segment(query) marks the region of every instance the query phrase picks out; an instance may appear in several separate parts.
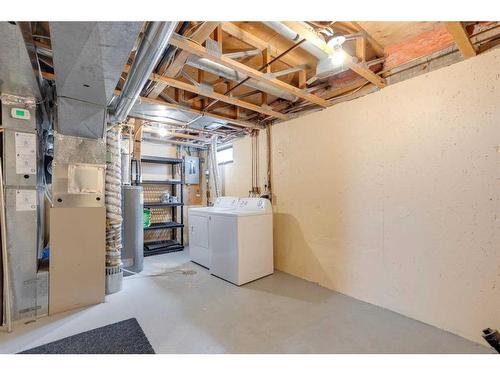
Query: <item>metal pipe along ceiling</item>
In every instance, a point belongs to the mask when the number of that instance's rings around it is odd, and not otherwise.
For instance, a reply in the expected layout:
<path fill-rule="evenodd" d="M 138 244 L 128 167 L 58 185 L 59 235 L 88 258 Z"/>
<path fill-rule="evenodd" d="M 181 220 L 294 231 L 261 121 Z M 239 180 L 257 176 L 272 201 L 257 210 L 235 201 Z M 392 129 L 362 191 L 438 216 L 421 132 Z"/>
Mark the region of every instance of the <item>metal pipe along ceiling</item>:
<path fill-rule="evenodd" d="M 187 59 L 186 64 L 195 68 L 200 69 L 227 79 L 239 82 L 247 78 L 247 76 L 223 65 L 217 63 L 205 58 L 201 58 L 197 56 L 192 55 Z M 296 101 L 297 97 L 287 92 L 278 89 L 265 83 L 250 79 L 244 84 L 257 90 L 265 92 L 271 95 L 291 101 Z"/>
<path fill-rule="evenodd" d="M 151 22 L 148 26 L 137 52 L 136 56 L 128 75 L 121 94 L 117 99 L 114 114 L 114 122 L 121 122 L 125 120 L 141 91 L 165 50 L 168 45 L 169 40 L 177 25 L 177 22 Z"/>

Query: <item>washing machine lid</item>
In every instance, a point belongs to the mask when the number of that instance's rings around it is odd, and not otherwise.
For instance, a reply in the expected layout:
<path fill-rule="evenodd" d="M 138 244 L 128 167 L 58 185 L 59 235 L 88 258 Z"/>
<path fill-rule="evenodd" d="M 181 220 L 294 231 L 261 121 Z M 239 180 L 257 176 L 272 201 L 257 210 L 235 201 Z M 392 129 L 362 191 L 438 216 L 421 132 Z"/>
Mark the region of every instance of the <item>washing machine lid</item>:
<path fill-rule="evenodd" d="M 222 211 L 217 211 L 216 214 L 227 215 L 242 216 L 263 215 L 267 215 L 272 214 L 272 206 L 269 200 L 264 198 L 240 198 L 238 203 L 238 207 L 234 210 Z"/>
<path fill-rule="evenodd" d="M 233 210 L 238 207 L 239 198 L 235 197 L 219 197 L 215 201 L 213 206 L 208 207 L 197 207 L 189 208 L 189 212 L 195 214 L 210 213 L 218 211 L 222 211 Z"/>

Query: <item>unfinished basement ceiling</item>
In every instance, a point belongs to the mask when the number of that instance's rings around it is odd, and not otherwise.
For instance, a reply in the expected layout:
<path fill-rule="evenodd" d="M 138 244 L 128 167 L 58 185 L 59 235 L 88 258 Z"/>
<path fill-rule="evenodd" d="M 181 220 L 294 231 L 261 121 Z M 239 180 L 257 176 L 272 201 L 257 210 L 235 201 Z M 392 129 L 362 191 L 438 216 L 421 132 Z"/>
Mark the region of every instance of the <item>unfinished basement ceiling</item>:
<path fill-rule="evenodd" d="M 139 122 L 146 125 L 158 123 L 193 135 L 215 131 L 227 139 L 272 124 L 280 122 L 382 89 L 387 85 L 399 81 L 391 76 L 397 71 L 429 62 L 439 53 L 455 54 L 445 64 L 453 63 L 473 56 L 497 45 L 500 37 L 500 22 L 368 22 L 334 21 L 232 22 L 207 22 L 186 21 L 178 22 L 173 36 L 145 86 L 130 115 Z M 45 22 L 33 22 L 31 26 L 41 68 L 46 79 L 57 81 L 57 69 L 52 58 L 52 43 L 49 24 Z M 115 89 L 121 90 L 126 81 L 147 23 L 144 23 Z M 335 63 L 333 57 L 340 48 L 343 52 L 341 62 Z M 331 43 L 339 37 L 346 40 L 339 44 Z M 439 67 L 443 64 L 427 64 L 424 68 Z"/>
<path fill-rule="evenodd" d="M 427 31 L 431 31 L 443 23 L 440 22 L 358 22 L 372 37 L 384 47 L 395 44 L 398 44 L 409 38 Z"/>

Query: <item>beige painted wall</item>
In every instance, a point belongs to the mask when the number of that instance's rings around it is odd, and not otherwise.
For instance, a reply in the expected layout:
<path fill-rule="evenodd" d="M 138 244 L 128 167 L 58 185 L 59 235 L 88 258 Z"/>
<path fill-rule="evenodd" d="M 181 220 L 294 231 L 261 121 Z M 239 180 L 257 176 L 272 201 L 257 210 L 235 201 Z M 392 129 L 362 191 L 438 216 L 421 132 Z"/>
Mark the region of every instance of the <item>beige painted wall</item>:
<path fill-rule="evenodd" d="M 275 199 L 275 264 L 279 269 L 354 297 L 392 310 L 484 344 L 480 334 L 484 327 L 500 328 L 500 223 L 499 219 L 500 163 L 500 49 L 388 87 L 376 93 L 273 127 L 273 179 Z"/>
<path fill-rule="evenodd" d="M 250 191 L 252 187 L 252 141 L 250 136 L 236 139 L 233 143 L 233 162 L 221 165 L 221 174 L 223 174 L 224 191 L 226 196 L 248 197 Z M 266 139 L 266 131 L 259 131 L 259 185 L 262 190 L 267 182 L 267 162 Z"/>

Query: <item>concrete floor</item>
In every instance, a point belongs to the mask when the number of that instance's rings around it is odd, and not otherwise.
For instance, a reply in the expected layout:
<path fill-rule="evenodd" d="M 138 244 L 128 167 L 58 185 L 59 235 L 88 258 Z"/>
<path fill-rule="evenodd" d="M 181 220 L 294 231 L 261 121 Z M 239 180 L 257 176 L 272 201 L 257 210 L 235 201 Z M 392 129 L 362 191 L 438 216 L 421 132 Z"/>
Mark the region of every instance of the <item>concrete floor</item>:
<path fill-rule="evenodd" d="M 18 323 L 11 335 L 0 331 L 0 353 L 14 353 L 78 333 L 135 316 L 139 322 L 157 353 L 494 353 L 489 348 L 387 310 L 357 300 L 281 272 L 238 288 L 209 274 L 207 270 L 188 261 L 187 251 L 146 258 L 144 274 L 171 272 L 167 276 L 145 277 L 139 275 L 125 278 L 122 292 L 106 297 L 106 302 L 86 309 L 44 318 L 29 324 Z"/>

